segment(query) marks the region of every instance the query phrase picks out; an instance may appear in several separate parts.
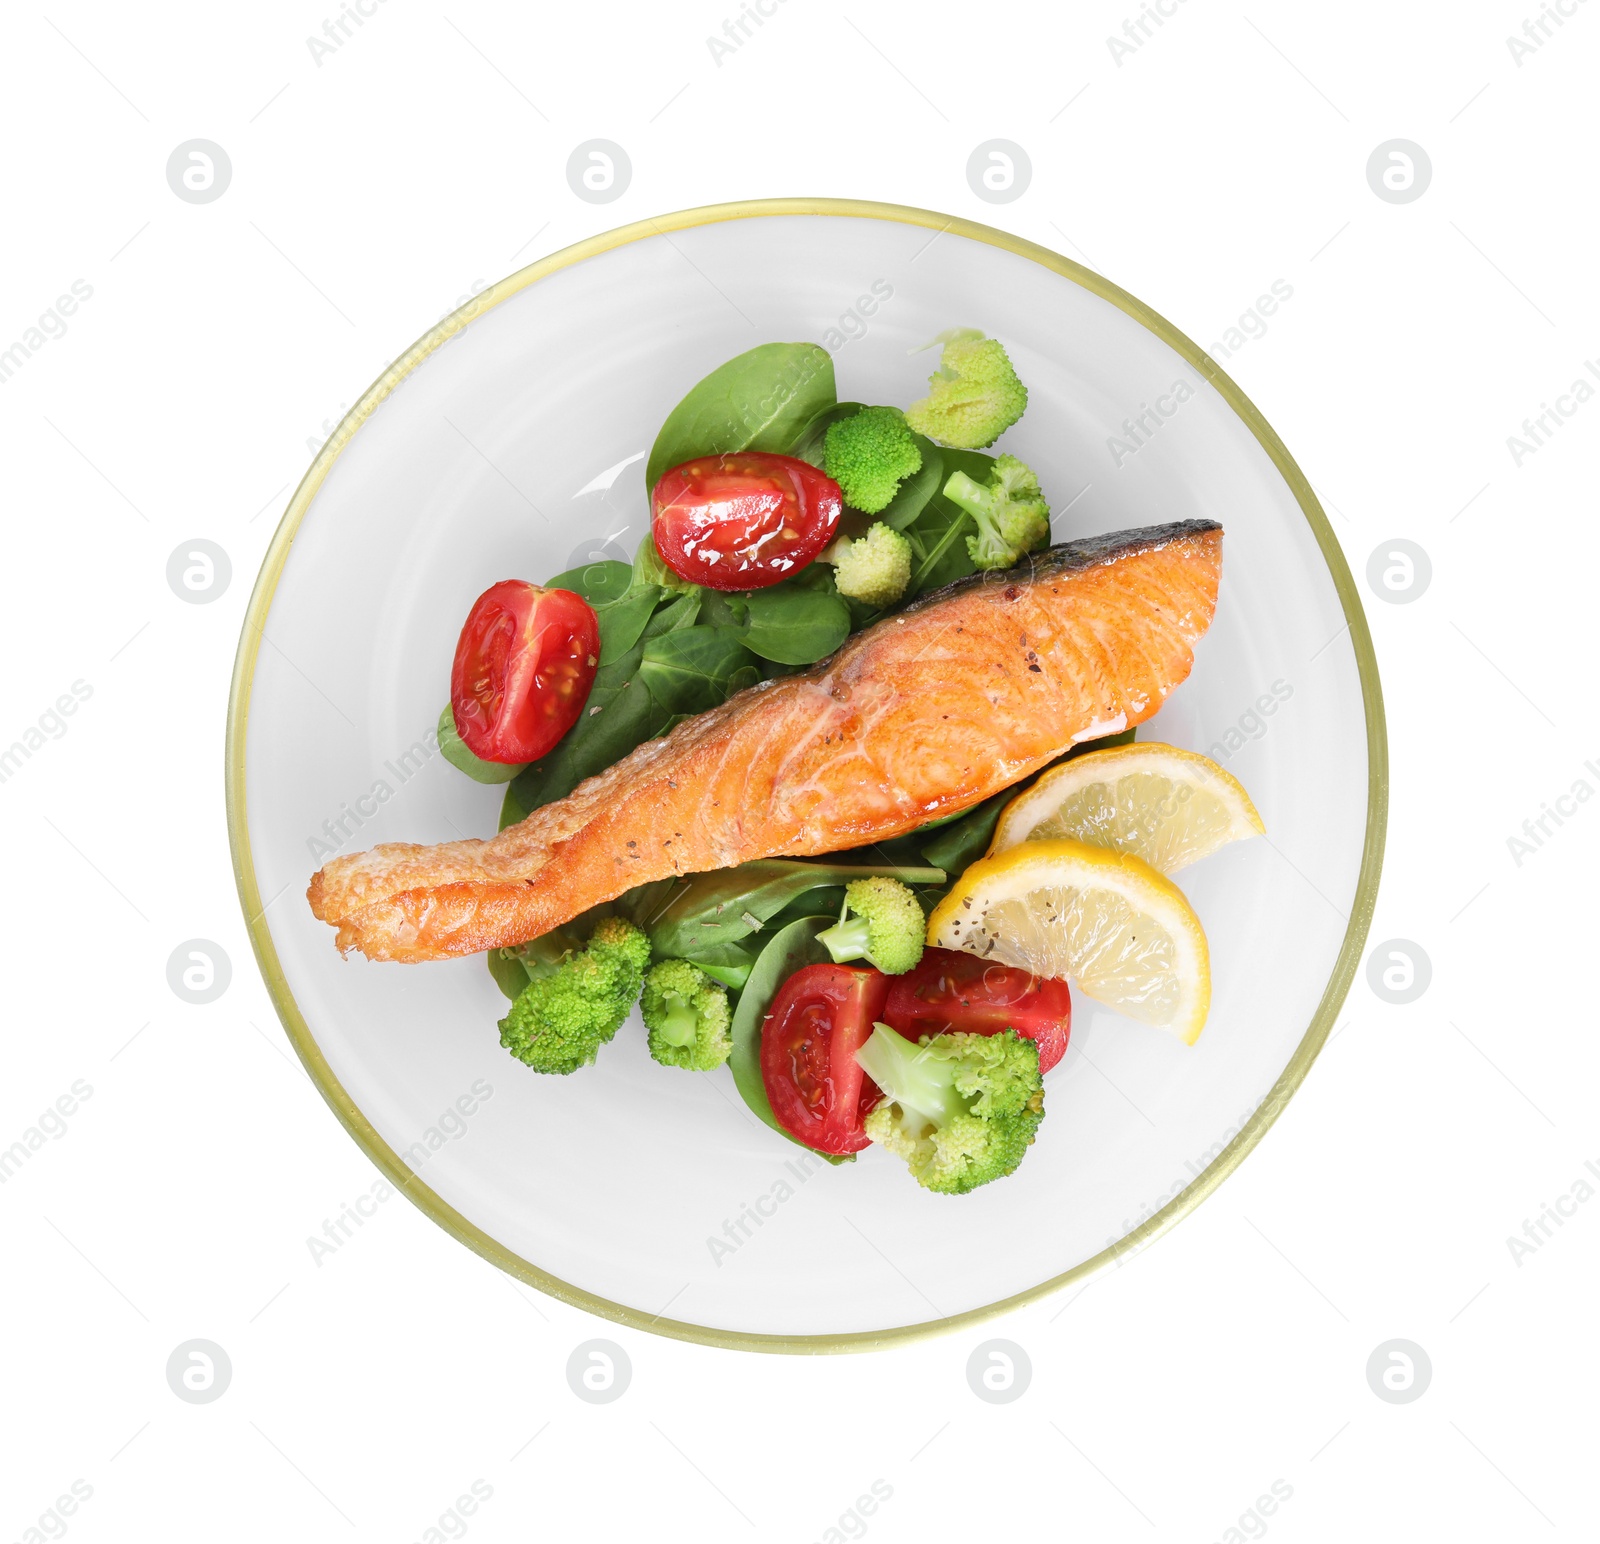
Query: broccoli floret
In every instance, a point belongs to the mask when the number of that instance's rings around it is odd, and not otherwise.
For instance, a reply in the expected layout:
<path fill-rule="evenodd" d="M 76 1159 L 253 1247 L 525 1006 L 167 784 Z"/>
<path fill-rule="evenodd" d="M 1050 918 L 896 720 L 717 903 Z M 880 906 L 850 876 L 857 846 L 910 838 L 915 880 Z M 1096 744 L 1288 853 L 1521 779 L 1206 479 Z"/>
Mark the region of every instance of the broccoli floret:
<path fill-rule="evenodd" d="M 872 1140 L 905 1160 L 921 1186 L 942 1194 L 961 1194 L 1015 1171 L 1033 1140 L 1045 1109 L 1036 1045 L 1009 1029 L 994 1035 L 944 1033 L 915 1043 L 880 1022 L 857 1054 L 857 1062 L 884 1093 L 886 1099 L 866 1117 L 865 1132 Z"/>
<path fill-rule="evenodd" d="M 821 556 L 821 560 L 835 564 L 835 582 L 839 595 L 876 607 L 886 606 L 900 600 L 911 580 L 912 550 L 909 538 L 879 521 L 870 526 L 860 539 L 838 538 Z"/>
<path fill-rule="evenodd" d="M 651 969 L 644 982 L 641 1011 L 647 1029 L 650 1054 L 661 1065 L 707 1072 L 725 1063 L 731 1052 L 731 1013 L 727 992 L 699 967 L 685 960 L 665 960 Z"/>
<path fill-rule="evenodd" d="M 978 534 L 965 539 L 970 557 L 979 570 L 1010 568 L 1024 554 L 1049 543 L 1049 507 L 1042 494 L 1037 476 L 1017 458 L 1004 453 L 996 459 L 986 483 L 980 484 L 963 472 L 955 472 L 945 484 L 944 495 L 971 515 L 978 526 Z"/>
<path fill-rule="evenodd" d="M 851 881 L 845 893 L 846 918 L 817 936 L 837 964 L 864 958 L 885 974 L 900 975 L 915 967 L 923 954 L 926 929 L 925 915 L 913 892 L 900 881 L 883 876 Z"/>
<path fill-rule="evenodd" d="M 954 329 L 935 340 L 944 343 L 940 368 L 929 378 L 930 394 L 906 409 L 905 419 L 911 429 L 947 446 L 965 449 L 981 449 L 990 445 L 1025 413 L 1028 395 L 1001 344 L 974 329 Z"/>
<path fill-rule="evenodd" d="M 847 504 L 866 513 L 877 514 L 891 502 L 900 483 L 922 467 L 922 454 L 906 425 L 905 416 L 894 407 L 868 407 L 827 427 L 824 442 L 824 471 L 839 484 Z"/>
<path fill-rule="evenodd" d="M 566 1075 L 594 1061 L 600 1046 L 611 1040 L 638 998 L 650 955 L 649 939 L 638 927 L 618 917 L 607 917 L 598 922 L 586 946 L 580 946 L 562 929 L 521 947 L 521 961 L 530 979 L 500 1024 L 502 1045 L 535 1071 Z"/>

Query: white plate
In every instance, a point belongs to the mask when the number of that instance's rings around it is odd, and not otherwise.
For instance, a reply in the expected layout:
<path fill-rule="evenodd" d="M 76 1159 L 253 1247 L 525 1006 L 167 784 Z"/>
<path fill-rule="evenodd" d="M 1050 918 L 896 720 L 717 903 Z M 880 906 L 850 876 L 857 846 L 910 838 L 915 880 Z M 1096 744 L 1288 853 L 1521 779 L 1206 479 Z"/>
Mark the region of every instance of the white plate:
<path fill-rule="evenodd" d="M 332 1106 L 372 1158 L 444 1227 L 529 1282 L 627 1324 L 709 1342 L 785 1350 L 844 1349 L 960 1323 L 1099 1268 L 1178 1218 L 1242 1158 L 1306 1072 L 1350 980 L 1371 911 L 1382 845 L 1385 777 L 1381 699 L 1366 626 L 1348 572 L 1310 489 L 1264 421 L 1200 350 L 1129 296 L 1069 261 L 996 231 L 926 212 L 866 204 L 777 201 L 690 211 L 601 236 L 506 279 L 419 342 L 357 406 L 309 471 L 268 554 L 243 635 L 229 725 L 230 825 L 243 902 L 265 976 L 293 1042 Z M 833 350 L 840 398 L 905 404 L 920 393 L 934 356 L 907 352 L 951 325 L 974 325 L 1004 340 L 1030 392 L 1029 412 L 1003 443 L 1039 471 L 1064 537 L 1206 515 L 1226 527 L 1221 600 L 1189 681 L 1140 736 L 1209 752 L 1244 781 L 1269 828 L 1181 875 L 1212 942 L 1214 993 L 1209 1027 L 1194 1050 L 1078 998 L 1070 1052 L 1048 1080 L 1048 1119 L 1018 1174 L 961 1199 L 925 1194 L 881 1151 L 837 1169 L 811 1163 L 744 1111 L 726 1071 L 694 1076 L 651 1063 L 635 1022 L 592 1067 L 567 1079 L 533 1075 L 500 1049 L 495 1022 L 506 1006 L 479 958 L 413 967 L 340 959 L 302 894 L 327 851 L 494 832 L 501 791 L 469 783 L 432 748 L 457 631 L 474 597 L 502 577 L 546 578 L 615 543 L 626 556 L 648 527 L 641 458 L 669 408 L 703 373 L 759 341 L 816 340 Z M 1149 413 L 1131 455 L 1108 443 Z"/>

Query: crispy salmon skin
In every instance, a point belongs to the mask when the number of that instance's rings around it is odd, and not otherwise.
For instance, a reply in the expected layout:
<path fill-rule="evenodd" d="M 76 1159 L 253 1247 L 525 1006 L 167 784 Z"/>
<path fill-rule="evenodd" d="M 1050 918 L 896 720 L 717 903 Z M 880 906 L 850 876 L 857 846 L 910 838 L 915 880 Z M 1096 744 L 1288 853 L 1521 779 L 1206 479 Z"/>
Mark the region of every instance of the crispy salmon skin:
<path fill-rule="evenodd" d="M 1194 644 L 1212 622 L 1220 574 L 1222 529 L 1202 519 L 1053 545 L 1006 572 L 979 574 L 937 591 L 851 638 L 835 655 L 803 673 L 759 684 L 651 742 L 493 838 L 426 845 L 390 844 L 330 861 L 311 881 L 308 897 L 314 916 L 338 927 L 337 946 L 379 960 L 413 962 L 471 953 L 532 939 L 645 881 L 727 867 L 762 856 L 823 854 L 901 835 L 930 820 L 962 811 L 1033 773 L 1075 743 L 1118 732 L 1151 717 L 1191 670 Z"/>

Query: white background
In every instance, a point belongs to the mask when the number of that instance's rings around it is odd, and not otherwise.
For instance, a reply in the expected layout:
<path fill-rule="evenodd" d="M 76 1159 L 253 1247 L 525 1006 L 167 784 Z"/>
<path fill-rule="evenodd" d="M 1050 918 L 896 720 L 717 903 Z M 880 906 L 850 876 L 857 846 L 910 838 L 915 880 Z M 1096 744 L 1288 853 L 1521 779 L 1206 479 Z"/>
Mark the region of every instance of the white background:
<path fill-rule="evenodd" d="M 1600 10 L 1585 4 L 1519 65 L 1520 4 L 1313 7 L 1190 0 L 1119 65 L 1108 48 L 1132 4 L 948 6 L 791 0 L 720 65 L 706 44 L 728 12 L 699 4 L 533 9 L 388 0 L 319 66 L 307 45 L 328 13 L 305 5 L 56 6 L 5 21 L 2 349 L 80 279 L 94 294 L 0 386 L 5 544 L 0 742 L 19 737 L 79 680 L 93 695 L 0 789 L 7 972 L 0 1148 L 82 1079 L 93 1092 L 0 1188 L 0 1537 L 424 1540 L 430 1527 L 487 1540 L 632 1532 L 696 1540 L 1033 1533 L 1100 1540 L 1591 1537 L 1599 1204 L 1585 1202 L 1520 1260 L 1506 1242 L 1598 1164 L 1590 880 L 1600 813 L 1586 802 L 1518 862 L 1507 842 L 1600 759 L 1590 671 L 1596 405 L 1517 465 L 1506 442 L 1600 355 L 1593 273 L 1594 71 Z M 228 673 L 253 573 L 309 454 L 387 361 L 474 288 L 597 230 L 686 205 L 782 193 L 881 198 L 991 221 L 1090 263 L 1209 345 L 1277 279 L 1294 295 L 1227 364 L 1317 486 L 1367 596 L 1387 693 L 1394 813 L 1373 940 L 1412 939 L 1434 965 L 1426 994 L 1393 1007 L 1358 979 L 1335 1037 L 1279 1124 L 1216 1196 L 1155 1247 L 1083 1289 L 971 1332 L 869 1357 L 791 1359 L 712 1351 L 617 1329 L 516 1286 L 395 1199 L 319 1267 L 305 1241 L 377 1178 L 293 1061 L 254 969 L 232 884 L 223 820 L 221 747 Z M 199 1008 L 167 988 L 168 954 L 191 937 L 216 939 L 234 963 L 229 991 Z M 166 584 L 168 554 L 199 536 L 229 553 L 233 581 L 213 605 L 184 605 Z M 591 137 L 625 146 L 633 180 L 613 204 L 584 203 L 567 186 L 566 156 Z M 196 137 L 225 146 L 234 176 L 215 203 L 181 202 L 164 176 L 172 148 Z M 633 1382 L 614 1404 L 584 1404 L 567 1387 L 567 1357 L 597 1336 L 625 1348 Z M 190 1405 L 167 1387 L 167 1356 L 195 1337 L 224 1346 L 234 1371 L 222 1399 Z M 1380 201 L 1364 173 L 1372 149 L 1399 136 L 1427 149 L 1433 182 L 1414 203 Z M 992 137 L 1026 147 L 1033 181 L 1011 204 L 988 205 L 966 183 L 967 156 Z M 1387 604 L 1366 586 L 1368 555 L 1398 537 L 1430 554 L 1432 585 L 1410 605 Z M 1385 1403 L 1367 1386 L 1368 1355 L 1395 1337 L 1426 1349 L 1433 1382 L 1412 1404 Z M 1032 1384 L 1005 1406 L 973 1396 L 967 1357 L 994 1337 L 1026 1349 Z M 69 1517 L 48 1515 L 74 1479 L 93 1492 Z M 449 1513 L 475 1479 L 493 1495 L 468 1517 Z M 848 1514 L 874 1480 L 893 1494 L 869 1516 Z"/>

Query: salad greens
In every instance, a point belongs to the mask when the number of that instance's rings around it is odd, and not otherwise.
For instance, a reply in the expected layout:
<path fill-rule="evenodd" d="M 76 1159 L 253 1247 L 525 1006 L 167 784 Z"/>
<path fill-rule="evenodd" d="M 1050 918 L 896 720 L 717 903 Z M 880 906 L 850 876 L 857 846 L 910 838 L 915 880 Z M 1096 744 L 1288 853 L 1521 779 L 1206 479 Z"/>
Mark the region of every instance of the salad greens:
<path fill-rule="evenodd" d="M 647 933 L 657 957 L 681 957 L 700 962 L 702 952 L 738 942 L 759 930 L 792 903 L 822 888 L 841 889 L 858 880 L 884 875 L 905 885 L 942 886 L 946 872 L 932 867 L 838 862 L 849 853 L 822 860 L 776 858 L 755 860 L 732 868 L 711 871 L 682 879 L 659 880 L 635 889 L 615 904 Z"/>
<path fill-rule="evenodd" d="M 836 405 L 833 358 L 819 345 L 800 343 L 761 344 L 718 367 L 695 386 L 664 421 L 644 467 L 647 496 L 666 470 L 697 457 L 746 451 L 792 454 L 797 439 L 815 415 Z"/>
<path fill-rule="evenodd" d="M 902 528 L 913 545 L 913 573 L 907 596 L 915 598 L 978 571 L 962 538 L 974 530 L 970 516 L 943 491 L 956 472 L 963 472 L 977 482 L 986 482 L 996 459 L 977 451 L 946 448 L 942 452 L 945 483 L 930 498 L 915 518 Z"/>
<path fill-rule="evenodd" d="M 668 568 L 651 534 L 641 540 L 633 562 L 597 561 L 554 576 L 546 588 L 571 590 L 593 607 L 600 637 L 594 680 L 580 717 L 543 759 L 520 768 L 480 761 L 460 740 L 449 705 L 439 721 L 439 744 L 448 761 L 482 783 L 506 782 L 501 828 L 566 795 L 646 743 L 747 688 L 820 662 L 897 606 L 984 568 L 1000 567 L 1048 539 L 1048 510 L 1034 475 L 1015 458 L 981 453 L 1025 408 L 1027 396 L 1000 344 L 966 329 L 950 332 L 928 396 L 908 410 L 837 400 L 832 356 L 812 343 L 764 343 L 728 361 L 694 385 L 665 419 L 643 466 L 648 493 L 668 470 L 698 458 L 749 451 L 792 456 L 822 471 L 841 487 L 846 510 L 831 547 L 782 581 L 741 593 L 701 587 Z M 488 952 L 489 971 L 512 1002 L 501 1040 L 528 1065 L 558 1074 L 588 1063 L 642 993 L 651 1055 L 664 1065 L 707 1071 L 727 1061 L 740 1094 L 759 1119 L 795 1142 L 775 1117 L 759 1066 L 763 1022 L 785 980 L 803 966 L 862 959 L 892 974 L 915 968 L 924 948 L 925 916 L 960 872 L 986 851 L 1012 787 L 970 810 L 889 840 L 819 859 L 775 858 L 643 884 L 533 942 Z M 1015 1166 L 1037 1120 L 1037 1103 L 1004 1114 L 1016 1129 L 974 1168 L 955 1149 L 990 1116 L 977 1072 L 951 1071 L 950 1090 L 919 1070 L 915 1045 L 892 1072 L 883 1045 L 874 1045 L 882 1084 L 895 1086 L 878 1135 L 932 1188 L 958 1190 Z M 999 1043 L 968 1055 L 975 1068 Z M 854 1156 L 818 1153 L 833 1164 Z"/>
<path fill-rule="evenodd" d="M 923 436 L 913 433 L 911 438 L 921 454 L 921 467 L 901 484 L 894 497 L 877 518 L 894 530 L 902 530 L 915 521 L 944 482 L 944 455 L 941 449 Z"/>
<path fill-rule="evenodd" d="M 837 593 L 789 580 L 751 593 L 746 604 L 745 642 L 753 652 L 774 663 L 806 667 L 832 654 L 850 635 L 852 619 L 849 609 Z"/>
<path fill-rule="evenodd" d="M 648 639 L 642 646 L 636 684 L 641 685 L 654 701 L 674 714 L 698 714 L 720 704 L 727 697 L 730 678 L 755 662 L 744 643 L 745 631 L 735 627 L 687 625 Z"/>
<path fill-rule="evenodd" d="M 484 761 L 474 754 L 461 739 L 456 724 L 452 705 L 447 701 L 438 720 L 436 734 L 439 749 L 445 760 L 477 782 L 493 785 L 508 782 L 523 769 L 517 764 Z"/>

